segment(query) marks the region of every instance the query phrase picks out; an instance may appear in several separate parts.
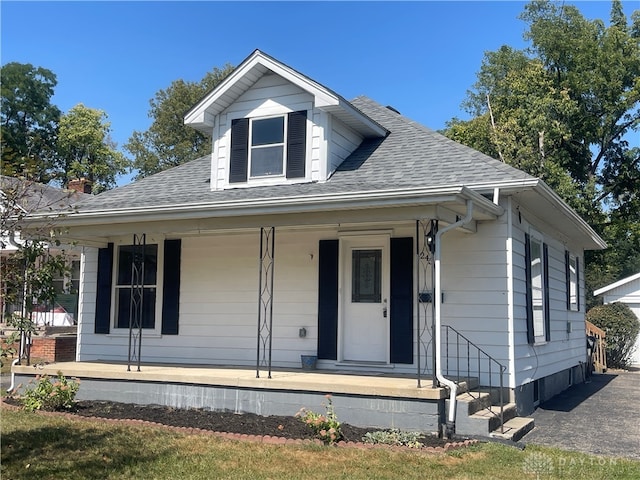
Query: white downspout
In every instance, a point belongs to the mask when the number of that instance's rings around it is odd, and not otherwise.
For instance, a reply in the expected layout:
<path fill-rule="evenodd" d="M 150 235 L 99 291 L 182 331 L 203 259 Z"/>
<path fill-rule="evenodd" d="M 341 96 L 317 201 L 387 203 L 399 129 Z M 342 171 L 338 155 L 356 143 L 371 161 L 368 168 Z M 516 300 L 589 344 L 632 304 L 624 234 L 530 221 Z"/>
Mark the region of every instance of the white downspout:
<path fill-rule="evenodd" d="M 435 363 L 436 377 L 441 384 L 445 385 L 450 388 L 449 408 L 446 425 L 446 432 L 448 438 L 454 433 L 455 427 L 456 400 L 457 388 L 456 383 L 444 377 L 442 371 L 441 320 L 442 289 L 441 284 L 441 239 L 444 234 L 449 231 L 464 225 L 470 222 L 472 218 L 473 204 L 471 200 L 466 200 L 467 209 L 465 217 L 445 227 L 437 232 L 435 240 L 434 269 L 435 273 L 434 286 L 434 300 L 435 340 L 435 350 L 436 354 Z"/>
<path fill-rule="evenodd" d="M 9 393 L 13 392 L 14 388 L 16 387 L 15 382 L 15 374 L 13 370 L 13 366 L 14 366 L 19 362 L 22 357 L 24 345 L 24 341 L 25 340 L 21 339 L 20 344 L 20 350 L 18 353 L 18 358 L 14 359 L 11 364 L 11 383 L 7 391 Z M 7 239 L 8 239 L 9 244 L 15 248 L 20 248 L 22 245 L 18 243 L 15 237 L 15 231 L 11 230 L 8 235 Z"/>

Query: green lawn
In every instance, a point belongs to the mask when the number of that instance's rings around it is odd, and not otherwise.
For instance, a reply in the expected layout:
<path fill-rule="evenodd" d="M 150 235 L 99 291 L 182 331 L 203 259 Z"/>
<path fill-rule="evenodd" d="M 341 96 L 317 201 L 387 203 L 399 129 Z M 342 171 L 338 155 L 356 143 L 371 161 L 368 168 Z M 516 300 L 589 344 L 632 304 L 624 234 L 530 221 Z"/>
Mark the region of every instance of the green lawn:
<path fill-rule="evenodd" d="M 318 446 L 281 446 L 223 440 L 208 436 L 177 433 L 160 427 L 134 426 L 116 426 L 95 421 L 54 417 L 2 408 L 2 438 L 1 478 L 5 480 L 16 479 L 236 479 L 437 479 L 445 478 L 460 479 L 550 479 L 554 478 L 577 479 L 640 479 L 640 462 L 592 456 L 541 447 L 529 447 L 523 451 L 502 444 L 486 443 L 443 454 L 430 454 L 414 451 L 367 450 Z"/>

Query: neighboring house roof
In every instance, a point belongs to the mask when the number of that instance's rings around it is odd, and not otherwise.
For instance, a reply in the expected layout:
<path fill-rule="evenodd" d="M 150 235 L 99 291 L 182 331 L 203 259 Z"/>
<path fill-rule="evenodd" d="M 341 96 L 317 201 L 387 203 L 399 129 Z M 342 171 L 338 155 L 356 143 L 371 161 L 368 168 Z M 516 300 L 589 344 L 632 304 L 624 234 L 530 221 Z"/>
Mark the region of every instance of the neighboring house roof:
<path fill-rule="evenodd" d="M 5 202 L 4 207 L 16 207 L 21 209 L 25 212 L 46 211 L 56 211 L 65 210 L 82 199 L 91 196 L 86 194 L 70 190 L 53 187 L 48 185 L 18 178 L 0 175 L 0 192 L 6 201 L 10 201 L 8 206 Z"/>
<path fill-rule="evenodd" d="M 596 296 L 609 292 L 612 290 L 630 283 L 636 280 L 640 279 L 640 272 L 638 273 L 622 279 L 609 285 L 599 288 L 601 289 L 594 290 L 593 294 Z"/>
<path fill-rule="evenodd" d="M 0 175 L 0 195 L 2 199 L 0 206 L 1 223 L 0 242 L 0 250 L 14 250 L 20 235 L 18 231 L 25 226 L 25 217 L 32 212 L 37 212 L 44 217 L 49 217 L 70 212 L 73 204 L 90 195 L 71 190 L 62 189 L 43 184 L 14 177 Z"/>

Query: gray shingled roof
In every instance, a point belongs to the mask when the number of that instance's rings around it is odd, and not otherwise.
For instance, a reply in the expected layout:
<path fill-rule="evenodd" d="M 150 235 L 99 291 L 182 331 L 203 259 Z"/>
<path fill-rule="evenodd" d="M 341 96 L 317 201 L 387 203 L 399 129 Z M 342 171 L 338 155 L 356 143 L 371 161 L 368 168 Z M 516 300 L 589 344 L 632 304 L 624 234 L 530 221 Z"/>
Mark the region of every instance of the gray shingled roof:
<path fill-rule="evenodd" d="M 84 198 L 91 198 L 91 196 L 86 194 L 70 190 L 58 188 L 48 185 L 12 177 L 0 175 L 0 189 L 7 199 L 10 209 L 15 204 L 23 209 L 27 212 L 43 211 L 60 212 L 68 210 L 70 206 L 78 202 Z"/>
<path fill-rule="evenodd" d="M 387 189 L 425 187 L 443 187 L 465 185 L 484 185 L 488 188 L 494 184 L 533 179 L 529 175 L 470 148 L 457 143 L 365 97 L 358 97 L 350 103 L 391 132 L 384 138 L 365 140 L 343 163 L 328 182 L 232 189 L 210 191 L 210 157 L 206 156 L 148 177 L 128 185 L 108 191 L 83 201 L 76 205 L 80 212 L 88 212 L 100 210 L 138 208 L 267 199 L 279 197 L 348 193 L 356 191 L 376 191 L 383 187 Z"/>

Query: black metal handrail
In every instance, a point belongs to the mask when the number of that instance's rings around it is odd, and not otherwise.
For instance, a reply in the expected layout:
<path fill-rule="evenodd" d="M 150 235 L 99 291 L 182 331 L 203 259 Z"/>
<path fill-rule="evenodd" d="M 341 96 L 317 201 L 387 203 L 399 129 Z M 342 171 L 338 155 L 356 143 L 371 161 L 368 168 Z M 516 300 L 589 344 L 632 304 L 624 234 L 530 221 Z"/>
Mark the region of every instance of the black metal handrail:
<path fill-rule="evenodd" d="M 454 378 L 456 378 L 456 384 L 466 379 L 467 385 L 467 393 L 471 396 L 475 398 L 470 388 L 471 379 L 476 372 L 479 384 L 480 383 L 482 364 L 487 363 L 488 383 L 489 394 L 491 400 L 493 385 L 493 372 L 492 365 L 496 368 L 499 373 L 499 398 L 501 433 L 504 433 L 504 397 L 503 386 L 504 373 L 507 368 L 462 334 L 449 325 L 442 325 L 444 332 L 443 338 L 445 343 L 445 376 L 452 378 L 450 368 L 450 357 L 449 347 L 455 345 L 455 364 L 456 370 Z M 472 368 L 471 352 L 475 354 L 473 360 L 477 362 L 477 368 Z M 492 399 L 488 408 L 490 412 L 495 414 L 493 407 Z M 451 337 L 455 337 L 455 343 L 450 343 L 450 331 Z M 466 355 L 466 370 L 464 367 L 464 361 Z M 462 370 L 461 369 L 461 357 L 463 361 Z M 461 371 L 467 374 L 461 376 Z M 480 391 L 478 391 L 478 399 L 480 396 Z"/>

